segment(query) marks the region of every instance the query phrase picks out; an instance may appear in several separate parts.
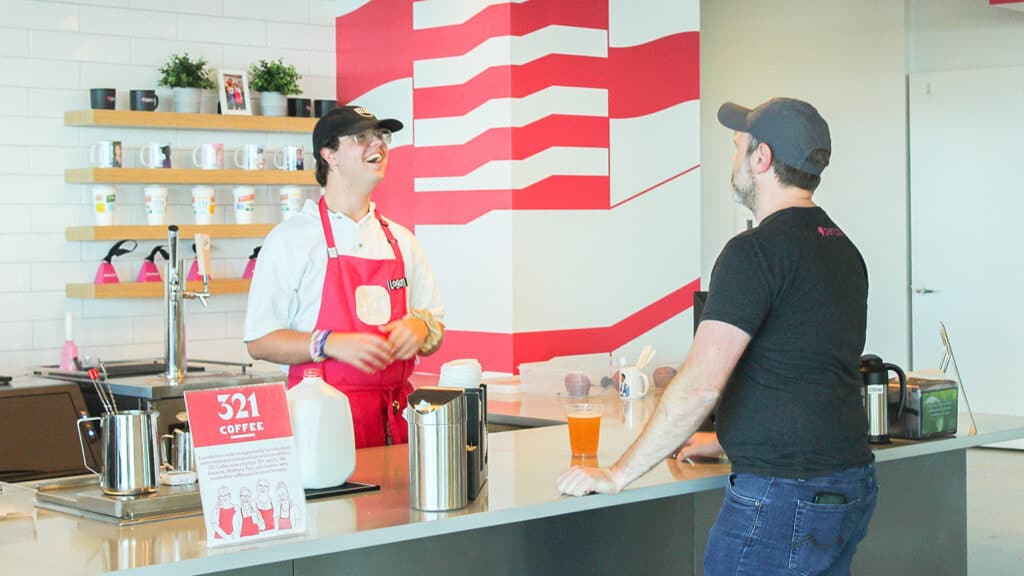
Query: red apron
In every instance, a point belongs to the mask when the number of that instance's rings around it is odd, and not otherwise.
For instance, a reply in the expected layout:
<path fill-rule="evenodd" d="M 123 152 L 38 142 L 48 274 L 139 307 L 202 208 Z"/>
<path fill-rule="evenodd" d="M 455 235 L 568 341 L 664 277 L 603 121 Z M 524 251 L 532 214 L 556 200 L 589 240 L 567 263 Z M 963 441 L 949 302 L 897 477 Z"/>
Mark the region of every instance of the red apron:
<path fill-rule="evenodd" d="M 320 218 L 328 250 L 328 260 L 316 329 L 343 332 L 363 332 L 386 338 L 377 325 L 365 324 L 357 315 L 356 290 L 361 287 L 378 288 L 387 292 L 391 313 L 387 323 L 402 319 L 406 314 L 406 281 L 404 263 L 398 243 L 390 231 L 387 222 L 374 210 L 374 216 L 380 223 L 396 258 L 381 260 L 338 255 L 325 201 L 322 196 L 319 203 Z M 414 390 L 408 381 L 415 364 L 415 359 L 397 360 L 383 370 L 370 375 L 347 363 L 330 358 L 322 363 L 308 363 L 290 366 L 288 387 L 301 381 L 304 368 L 319 368 L 325 381 L 346 395 L 352 410 L 356 448 L 406 443 L 408 434 L 407 424 L 403 416 L 407 396 Z"/>
<path fill-rule="evenodd" d="M 265 530 L 266 529 L 268 530 L 274 527 L 274 511 L 272 507 L 271 508 L 261 509 L 257 508 L 264 521 Z"/>
<path fill-rule="evenodd" d="M 256 523 L 250 513 L 244 513 L 243 516 L 240 533 L 240 537 L 245 537 L 259 534 L 260 531 Z"/>
<path fill-rule="evenodd" d="M 234 532 L 233 519 L 235 514 L 236 508 L 232 506 L 229 508 L 219 508 L 218 519 L 218 524 L 221 530 L 226 534 L 230 535 Z M 215 538 L 222 538 L 219 532 L 215 534 Z"/>

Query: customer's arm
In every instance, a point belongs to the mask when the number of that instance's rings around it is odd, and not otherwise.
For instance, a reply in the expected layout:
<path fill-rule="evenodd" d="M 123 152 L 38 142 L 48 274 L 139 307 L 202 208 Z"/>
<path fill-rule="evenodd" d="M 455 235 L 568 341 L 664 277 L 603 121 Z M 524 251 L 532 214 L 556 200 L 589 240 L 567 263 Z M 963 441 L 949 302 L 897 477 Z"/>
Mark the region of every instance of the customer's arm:
<path fill-rule="evenodd" d="M 640 435 L 615 464 L 606 469 L 575 467 L 559 477 L 559 490 L 566 494 L 583 495 L 592 492 L 616 493 L 677 449 L 699 426 L 715 406 L 732 372 L 750 341 L 751 337 L 744 331 L 728 323 L 708 320 L 700 323 L 689 353 L 681 369 L 666 389 L 654 413 Z"/>

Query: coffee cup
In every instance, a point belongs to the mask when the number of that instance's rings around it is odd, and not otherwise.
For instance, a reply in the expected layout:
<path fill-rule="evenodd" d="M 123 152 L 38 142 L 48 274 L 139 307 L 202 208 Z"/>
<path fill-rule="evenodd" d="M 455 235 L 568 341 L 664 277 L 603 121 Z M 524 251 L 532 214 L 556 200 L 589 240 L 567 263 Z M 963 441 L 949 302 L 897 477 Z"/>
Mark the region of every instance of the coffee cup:
<path fill-rule="evenodd" d="M 159 104 L 159 97 L 154 90 L 130 90 L 130 109 L 136 111 L 155 111 Z"/>
<path fill-rule="evenodd" d="M 205 185 L 192 186 L 192 206 L 196 225 L 207 225 L 212 223 L 213 216 L 215 212 L 215 206 L 214 187 Z"/>
<path fill-rule="evenodd" d="M 169 144 L 154 142 L 141 147 L 139 151 L 140 164 L 147 168 L 171 168 L 171 148 Z"/>
<path fill-rule="evenodd" d="M 293 171 L 304 170 L 303 149 L 301 146 L 286 146 L 276 152 L 274 162 L 276 168 L 280 170 Z"/>
<path fill-rule="evenodd" d="M 282 220 L 286 220 L 300 211 L 303 203 L 302 187 L 292 185 L 280 187 L 280 196 L 282 215 Z"/>
<path fill-rule="evenodd" d="M 120 141 L 108 141 L 104 140 L 95 142 L 90 149 L 90 161 L 94 166 L 104 168 L 111 168 L 122 167 L 122 145 Z"/>
<path fill-rule="evenodd" d="M 264 168 L 265 163 L 264 148 L 256 144 L 248 144 L 234 151 L 234 160 L 237 167 L 244 170 L 260 170 Z"/>
<path fill-rule="evenodd" d="M 219 169 L 223 168 L 223 144 L 202 144 L 193 149 L 192 156 L 194 165 L 199 168 L 208 170 Z"/>
<path fill-rule="evenodd" d="M 308 98 L 288 98 L 288 116 L 297 117 L 311 117 L 311 100 Z"/>
<path fill-rule="evenodd" d="M 337 107 L 337 101 L 330 99 L 317 99 L 314 103 L 314 108 L 315 116 L 319 118 L 325 115 L 329 112 Z"/>
<path fill-rule="evenodd" d="M 628 399 L 640 399 L 645 397 L 648 392 L 650 385 L 649 377 L 636 366 L 624 366 L 619 371 L 619 379 L 618 386 L 620 397 Z"/>
<path fill-rule="evenodd" d="M 233 201 L 235 213 L 235 220 L 237 224 L 252 224 L 255 202 L 255 188 L 251 186 L 235 186 L 232 191 Z"/>
<path fill-rule="evenodd" d="M 148 185 L 143 188 L 144 198 L 147 217 L 147 224 L 152 225 L 161 225 L 165 223 L 168 189 L 166 186 L 156 185 Z"/>
<path fill-rule="evenodd" d="M 116 204 L 116 188 L 109 185 L 94 185 L 91 189 L 96 226 L 109 226 L 113 224 L 113 215 Z"/>
<path fill-rule="evenodd" d="M 92 109 L 104 109 L 111 110 L 115 109 L 116 101 L 116 90 L 112 88 L 94 88 L 90 90 L 90 100 Z"/>

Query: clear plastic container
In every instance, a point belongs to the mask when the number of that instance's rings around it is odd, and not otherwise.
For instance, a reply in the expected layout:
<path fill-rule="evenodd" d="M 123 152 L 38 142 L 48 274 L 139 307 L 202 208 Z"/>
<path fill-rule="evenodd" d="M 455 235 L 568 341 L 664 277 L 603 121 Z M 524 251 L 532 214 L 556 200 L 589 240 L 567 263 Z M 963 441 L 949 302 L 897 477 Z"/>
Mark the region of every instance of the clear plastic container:
<path fill-rule="evenodd" d="M 525 394 L 582 397 L 606 394 L 617 394 L 617 389 L 612 384 L 610 377 L 611 358 L 609 353 L 598 353 L 581 355 L 555 357 L 543 362 L 521 363 L 519 367 L 520 379 L 520 393 Z"/>

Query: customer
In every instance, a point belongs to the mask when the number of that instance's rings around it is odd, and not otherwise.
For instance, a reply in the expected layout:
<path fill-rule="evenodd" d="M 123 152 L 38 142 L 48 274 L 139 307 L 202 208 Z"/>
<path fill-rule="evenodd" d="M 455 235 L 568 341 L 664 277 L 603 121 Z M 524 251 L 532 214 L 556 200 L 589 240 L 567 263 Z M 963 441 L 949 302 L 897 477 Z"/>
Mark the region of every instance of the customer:
<path fill-rule="evenodd" d="M 859 359 L 866 337 L 867 269 L 855 245 L 811 198 L 831 155 L 830 129 L 815 108 L 803 101 L 776 97 L 751 110 L 727 102 L 718 111 L 719 122 L 735 131 L 732 183 L 737 201 L 752 210 L 760 225 L 729 240 L 716 262 L 702 319 L 687 357 L 640 436 L 615 464 L 606 469 L 574 467 L 559 478 L 559 489 L 566 494 L 615 493 L 675 451 L 678 459 L 726 451 L 733 466 L 722 507 L 710 534 L 705 557 L 705 574 L 848 574 L 855 549 L 864 536 L 876 503 L 877 485 L 860 395 Z M 717 404 L 717 434 L 695 435 L 680 448 Z"/>
<path fill-rule="evenodd" d="M 362 107 L 346 106 L 334 109 L 318 121 L 312 133 L 317 180 L 324 189 L 318 203 L 307 200 L 300 213 L 276 226 L 263 243 L 249 294 L 244 337 L 251 357 L 289 365 L 289 387 L 302 379 L 304 368 L 319 367 L 325 381 L 345 393 L 351 403 L 357 448 L 407 442 L 407 423 L 401 415 L 412 388 L 408 381 L 418 355 L 428 355 L 439 349 L 443 335 L 443 305 L 425 254 L 411 231 L 379 215 L 370 197 L 385 175 L 392 132 L 404 127 L 397 119 L 379 119 Z"/>

